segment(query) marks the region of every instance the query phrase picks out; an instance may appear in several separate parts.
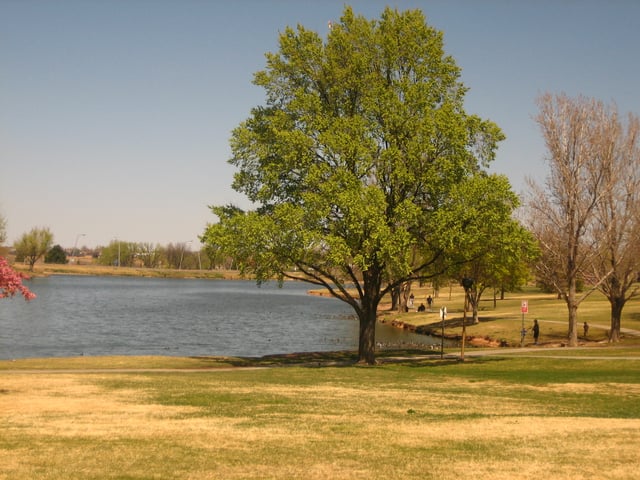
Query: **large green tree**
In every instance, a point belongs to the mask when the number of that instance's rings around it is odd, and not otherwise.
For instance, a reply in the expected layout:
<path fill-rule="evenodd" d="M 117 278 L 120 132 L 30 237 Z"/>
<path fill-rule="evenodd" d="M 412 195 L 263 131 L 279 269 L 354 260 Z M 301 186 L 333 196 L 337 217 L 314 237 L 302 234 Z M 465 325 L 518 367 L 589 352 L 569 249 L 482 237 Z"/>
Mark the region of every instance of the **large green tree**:
<path fill-rule="evenodd" d="M 53 233 L 47 228 L 40 228 L 36 227 L 27 233 L 23 234 L 14 244 L 14 248 L 16 251 L 16 258 L 22 259 L 29 264 L 30 271 L 32 271 L 36 262 L 51 248 L 53 240 Z"/>
<path fill-rule="evenodd" d="M 230 163 L 238 169 L 232 186 L 256 204 L 255 210 L 244 212 L 224 207 L 211 207 L 219 222 L 208 226 L 201 239 L 207 244 L 222 247 L 245 270 L 255 274 L 259 282 L 275 276 L 297 278 L 322 287 L 354 308 L 359 320 L 359 357 L 362 362 L 375 363 L 375 329 L 378 305 L 383 297 L 403 282 L 427 279 L 447 268 L 448 253 L 463 246 L 450 242 L 451 236 L 463 243 L 466 229 L 473 225 L 474 217 L 463 225 L 455 217 L 457 194 L 489 164 L 503 135 L 495 124 L 464 112 L 463 103 L 466 88 L 460 81 L 461 72 L 452 57 L 444 53 L 442 33 L 429 26 L 420 10 L 402 12 L 387 8 L 378 20 L 368 20 L 346 7 L 339 22 L 332 25 L 326 38 L 301 26 L 280 33 L 278 53 L 268 53 L 266 68 L 255 75 L 254 83 L 266 90 L 266 105 L 253 108 L 251 116 L 232 132 Z"/>

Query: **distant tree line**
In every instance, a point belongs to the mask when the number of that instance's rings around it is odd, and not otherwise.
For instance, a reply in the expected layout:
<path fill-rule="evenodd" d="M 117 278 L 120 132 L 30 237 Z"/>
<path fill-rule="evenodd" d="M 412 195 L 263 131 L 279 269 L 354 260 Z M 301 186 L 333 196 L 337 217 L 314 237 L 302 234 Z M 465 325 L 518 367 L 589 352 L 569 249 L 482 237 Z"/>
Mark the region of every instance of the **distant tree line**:
<path fill-rule="evenodd" d="M 101 246 L 91 249 L 86 247 L 74 248 L 64 248 L 58 244 L 53 244 L 53 235 L 49 228 L 35 227 L 29 231 L 25 233 L 14 243 L 13 248 L 16 262 L 28 264 L 31 271 L 40 259 L 49 264 L 58 264 L 79 263 L 81 257 L 91 256 L 96 264 L 112 266 L 152 268 L 183 269 L 187 270 L 202 269 L 206 270 L 217 269 L 229 269 L 234 268 L 234 262 L 228 257 L 224 256 L 218 248 L 208 246 L 198 250 L 191 250 L 191 242 L 170 243 L 166 246 L 145 242 L 136 242 L 113 240 L 106 246 Z"/>

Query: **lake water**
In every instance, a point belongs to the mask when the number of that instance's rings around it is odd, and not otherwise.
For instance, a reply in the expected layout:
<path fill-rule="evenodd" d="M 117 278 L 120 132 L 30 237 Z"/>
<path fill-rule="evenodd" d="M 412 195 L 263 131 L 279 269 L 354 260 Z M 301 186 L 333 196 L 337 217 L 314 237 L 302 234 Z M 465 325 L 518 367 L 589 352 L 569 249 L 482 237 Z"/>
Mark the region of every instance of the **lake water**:
<path fill-rule="evenodd" d="M 54 276 L 29 280 L 27 286 L 39 296 L 29 303 L 18 297 L 0 300 L 0 359 L 89 355 L 156 355 L 195 356 L 204 355 L 261 356 L 269 354 L 357 349 L 358 339 L 358 323 L 351 308 L 340 300 L 309 295 L 307 291 L 314 286 L 300 282 L 286 282 L 281 289 L 273 282 L 257 287 L 254 281 L 164 279 L 117 277 Z M 424 345 L 439 344 L 439 340 L 402 331 L 393 327 L 377 324 L 377 342 L 394 345 L 414 343 Z"/>

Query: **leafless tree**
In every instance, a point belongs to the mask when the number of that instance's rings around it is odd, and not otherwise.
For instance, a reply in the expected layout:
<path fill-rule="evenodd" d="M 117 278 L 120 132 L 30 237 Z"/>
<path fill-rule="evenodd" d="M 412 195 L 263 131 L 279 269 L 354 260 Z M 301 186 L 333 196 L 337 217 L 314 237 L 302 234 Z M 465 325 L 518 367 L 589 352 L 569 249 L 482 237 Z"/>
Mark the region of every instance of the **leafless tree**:
<path fill-rule="evenodd" d="M 613 192 L 616 178 L 607 174 L 616 148 L 615 133 L 618 127 L 617 116 L 600 101 L 583 97 L 571 98 L 563 94 L 558 95 L 544 94 L 537 99 L 539 110 L 536 120 L 541 130 L 547 146 L 549 171 L 545 189 L 529 180 L 531 190 L 528 205 L 530 228 L 540 243 L 541 255 L 537 273 L 547 285 L 552 285 L 568 306 L 568 345 L 575 346 L 578 340 L 577 311 L 580 303 L 609 277 L 612 271 L 598 272 L 593 268 L 599 245 L 595 225 L 599 206 Z M 591 281 L 584 290 L 580 291 L 579 284 L 588 277 Z"/>
<path fill-rule="evenodd" d="M 593 235 L 597 245 L 592 266 L 591 277 L 586 279 L 593 282 L 603 278 L 598 287 L 610 302 L 611 310 L 609 341 L 616 342 L 620 340 L 621 317 L 623 308 L 628 300 L 638 294 L 637 276 L 640 265 L 640 217 L 640 121 L 636 115 L 628 115 L 624 123 L 620 121 L 616 109 L 612 108 L 610 112 L 611 129 L 601 156 L 603 172 L 608 182 L 613 185 L 601 199 L 596 208 Z"/>
<path fill-rule="evenodd" d="M 141 259 L 144 267 L 149 268 L 157 268 L 160 264 L 162 257 L 162 251 L 160 246 L 156 244 L 150 243 L 139 243 L 138 246 L 138 252 L 137 256 Z"/>

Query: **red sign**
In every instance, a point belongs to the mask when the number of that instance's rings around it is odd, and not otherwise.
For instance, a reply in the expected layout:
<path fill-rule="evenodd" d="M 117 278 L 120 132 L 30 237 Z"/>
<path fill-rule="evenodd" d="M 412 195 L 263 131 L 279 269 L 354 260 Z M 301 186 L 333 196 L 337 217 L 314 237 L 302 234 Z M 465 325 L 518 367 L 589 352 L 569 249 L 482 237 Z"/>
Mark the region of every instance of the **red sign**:
<path fill-rule="evenodd" d="M 523 300 L 521 306 L 521 311 L 523 314 L 528 313 L 528 302 L 527 300 Z"/>

